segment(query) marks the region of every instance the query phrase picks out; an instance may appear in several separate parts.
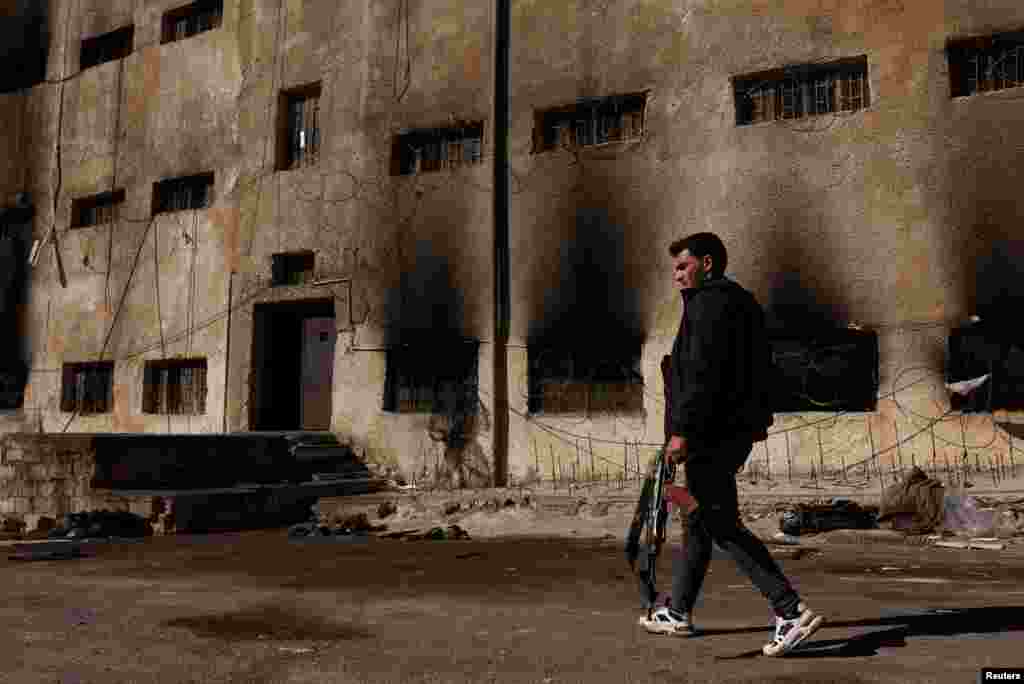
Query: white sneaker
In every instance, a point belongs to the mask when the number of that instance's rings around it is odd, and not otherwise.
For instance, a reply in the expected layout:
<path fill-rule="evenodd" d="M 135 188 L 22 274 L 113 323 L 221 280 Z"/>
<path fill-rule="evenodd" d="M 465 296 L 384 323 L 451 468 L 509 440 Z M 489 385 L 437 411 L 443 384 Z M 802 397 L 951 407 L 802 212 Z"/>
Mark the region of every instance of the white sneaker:
<path fill-rule="evenodd" d="M 690 614 L 677 611 L 667 606 L 656 609 L 649 617 L 645 614 L 637 622 L 649 632 L 655 634 L 664 634 L 676 636 L 691 636 L 698 633 L 692 621 Z"/>
<path fill-rule="evenodd" d="M 763 647 L 763 653 L 768 656 L 779 656 L 789 652 L 819 629 L 824 619 L 812 611 L 802 602 L 798 605 L 798 617 L 787 620 L 777 616 L 774 639 Z"/>

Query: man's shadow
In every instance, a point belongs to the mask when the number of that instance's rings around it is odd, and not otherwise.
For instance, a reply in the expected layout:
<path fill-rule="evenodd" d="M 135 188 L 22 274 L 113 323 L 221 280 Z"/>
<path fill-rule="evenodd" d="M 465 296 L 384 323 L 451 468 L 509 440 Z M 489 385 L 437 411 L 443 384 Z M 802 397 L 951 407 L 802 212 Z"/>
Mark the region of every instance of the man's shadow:
<path fill-rule="evenodd" d="M 785 657 L 793 658 L 840 657 L 860 657 L 877 655 L 878 648 L 906 647 L 906 639 L 918 636 L 950 636 L 960 634 L 990 634 L 1024 630 L 1024 606 L 953 609 L 931 609 L 920 614 L 841 622 L 826 622 L 822 627 L 890 627 L 886 629 L 872 631 L 844 639 L 814 640 L 801 645 Z M 701 630 L 701 635 L 751 633 L 764 631 L 764 627 L 750 628 Z M 730 656 L 716 656 L 723 660 L 755 657 L 763 654 L 760 648 Z"/>

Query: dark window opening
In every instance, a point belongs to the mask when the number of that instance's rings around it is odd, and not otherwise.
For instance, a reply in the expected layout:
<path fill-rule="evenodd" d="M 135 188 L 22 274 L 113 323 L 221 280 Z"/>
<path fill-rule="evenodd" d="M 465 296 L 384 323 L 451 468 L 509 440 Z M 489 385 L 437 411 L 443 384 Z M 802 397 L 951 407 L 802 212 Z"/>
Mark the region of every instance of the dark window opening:
<path fill-rule="evenodd" d="M 951 41 L 947 46 L 947 57 L 950 69 L 951 97 L 969 96 L 980 92 L 993 91 L 1024 86 L 1024 32 L 1013 32 L 984 37 Z"/>
<path fill-rule="evenodd" d="M 82 70 L 108 62 L 124 58 L 132 54 L 134 33 L 134 26 L 130 25 L 102 35 L 81 41 L 80 66 Z"/>
<path fill-rule="evenodd" d="M 774 379 L 769 383 L 772 409 L 777 412 L 830 411 L 872 411 L 876 408 L 879 383 L 878 366 L 878 338 L 876 332 L 843 328 L 806 335 L 788 335 L 781 333 L 774 335 L 771 342 Z"/>
<path fill-rule="evenodd" d="M 112 410 L 113 399 L 112 395 L 114 362 L 110 361 L 104 362 L 68 363 L 63 365 L 62 381 L 61 410 L 65 412 L 76 412 L 82 414 L 92 414 L 107 413 Z"/>
<path fill-rule="evenodd" d="M 583 99 L 575 104 L 542 111 L 536 114 L 534 152 L 551 150 L 565 147 L 576 148 L 642 138 L 644 131 L 646 93 Z"/>
<path fill-rule="evenodd" d="M 176 359 L 146 362 L 144 374 L 143 414 L 200 415 L 205 413 L 205 403 L 207 391 L 207 359 Z"/>
<path fill-rule="evenodd" d="M 457 126 L 429 129 L 419 129 L 396 136 L 393 146 L 392 175 L 406 175 L 460 168 L 462 166 L 480 163 L 482 158 L 483 122 L 474 122 Z"/>
<path fill-rule="evenodd" d="M 965 397 L 955 393 L 950 393 L 951 409 L 966 412 L 989 412 L 993 410 L 1015 410 L 1024 409 L 1024 339 L 1011 328 L 1000 328 L 984 323 L 953 329 L 950 334 L 948 344 L 947 383 L 959 382 L 991 374 L 987 382 Z"/>
<path fill-rule="evenodd" d="M 170 11 L 164 14 L 162 30 L 162 43 L 168 43 L 188 38 L 203 32 L 219 28 L 223 17 L 223 0 L 201 0 L 199 1 Z"/>
<path fill-rule="evenodd" d="M 187 210 L 207 208 L 212 202 L 212 197 L 214 178 L 213 172 L 192 176 L 170 179 L 154 183 L 154 189 L 153 214 Z"/>
<path fill-rule="evenodd" d="M 125 201 L 125 192 L 122 188 L 114 191 L 72 200 L 72 227 L 85 227 L 116 222 L 119 205 Z"/>
<path fill-rule="evenodd" d="M 863 56 L 820 64 L 792 66 L 733 78 L 733 83 L 737 125 L 746 125 L 770 121 L 802 118 L 840 112 L 851 112 L 869 107 L 867 58 Z"/>
<path fill-rule="evenodd" d="M 320 149 L 320 111 L 321 85 L 318 83 L 282 93 L 281 99 L 281 114 L 278 170 L 282 170 L 314 165 L 318 162 Z"/>
<path fill-rule="evenodd" d="M 530 413 L 635 413 L 643 410 L 644 383 L 641 367 L 641 343 L 631 343 L 599 347 L 591 344 L 582 344 L 573 348 L 532 346 L 528 349 L 529 383 L 528 408 Z"/>
<path fill-rule="evenodd" d="M 433 339 L 413 344 L 406 343 L 390 347 L 387 352 L 385 386 L 383 410 L 388 412 L 474 415 L 478 414 L 478 358 L 479 342 L 475 340 L 453 340 Z"/>
<path fill-rule="evenodd" d="M 314 278 L 315 264 L 315 253 L 311 251 L 295 252 L 272 254 L 272 286 L 299 285 L 312 282 Z"/>

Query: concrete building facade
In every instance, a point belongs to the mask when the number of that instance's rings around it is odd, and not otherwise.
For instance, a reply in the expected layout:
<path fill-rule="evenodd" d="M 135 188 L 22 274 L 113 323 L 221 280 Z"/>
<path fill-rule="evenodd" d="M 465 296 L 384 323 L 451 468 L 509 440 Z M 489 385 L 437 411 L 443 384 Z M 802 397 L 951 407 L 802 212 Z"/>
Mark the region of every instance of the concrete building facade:
<path fill-rule="evenodd" d="M 405 477 L 485 485 L 493 472 L 491 113 L 494 18 L 491 3 L 459 0 L 229 0 L 182 7 L 182 0 L 50 0 L 41 16 L 47 38 L 46 81 L 0 94 L 0 197 L 6 207 L 26 192 L 34 208 L 35 257 L 16 317 L 18 350 L 29 370 L 23 405 L 0 416 L 0 432 L 206 432 L 297 428 L 330 429 L 373 462 L 392 465 Z M 768 441 L 751 458 L 775 475 L 877 461 L 961 459 L 965 450 L 988 464 L 1011 458 L 1016 446 L 988 415 L 952 416 L 943 383 L 948 333 L 972 314 L 998 318 L 1020 301 L 1023 119 L 1024 70 L 1013 83 L 957 95 L 963 67 L 951 63 L 953 41 L 1007 34 L 1024 26 L 1020 2 L 687 0 L 515 0 L 512 10 L 510 476 L 520 482 L 557 472 L 616 477 L 660 443 L 664 411 L 659 364 L 678 328 L 682 306 L 671 282 L 668 243 L 688 233 L 712 229 L 729 247 L 729 274 L 754 293 L 779 329 L 854 323 L 879 334 L 879 401 L 871 411 L 779 413 Z M 551 346 L 608 354 L 631 371 L 604 389 L 623 395 L 598 412 L 545 395 L 547 410 L 531 402 L 530 359 Z M 751 113 L 759 82 L 773 88 L 770 107 L 787 108 L 782 82 L 796 73 L 825 74 L 835 64 L 866 64 L 858 95 L 833 81 L 823 110 L 805 89 L 802 112 Z M 466 373 L 477 404 L 438 412 L 441 393 L 463 390 L 435 380 L 425 404 L 412 376 L 442 367 Z M 109 396 L 97 412 L 68 390 L 97 361 L 113 362 Z M 575 128 L 583 102 L 616 129 Z"/>

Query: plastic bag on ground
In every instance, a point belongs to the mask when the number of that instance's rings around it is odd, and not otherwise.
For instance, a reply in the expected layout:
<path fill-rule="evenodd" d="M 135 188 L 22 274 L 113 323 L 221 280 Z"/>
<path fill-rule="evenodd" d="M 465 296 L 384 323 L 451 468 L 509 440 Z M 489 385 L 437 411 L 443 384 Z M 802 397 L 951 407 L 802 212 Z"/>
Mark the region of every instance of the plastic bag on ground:
<path fill-rule="evenodd" d="M 947 531 L 964 534 L 974 537 L 987 536 L 991 533 L 995 522 L 995 511 L 978 510 L 977 502 L 973 497 L 964 495 L 945 496 L 944 507 L 943 527 Z"/>

